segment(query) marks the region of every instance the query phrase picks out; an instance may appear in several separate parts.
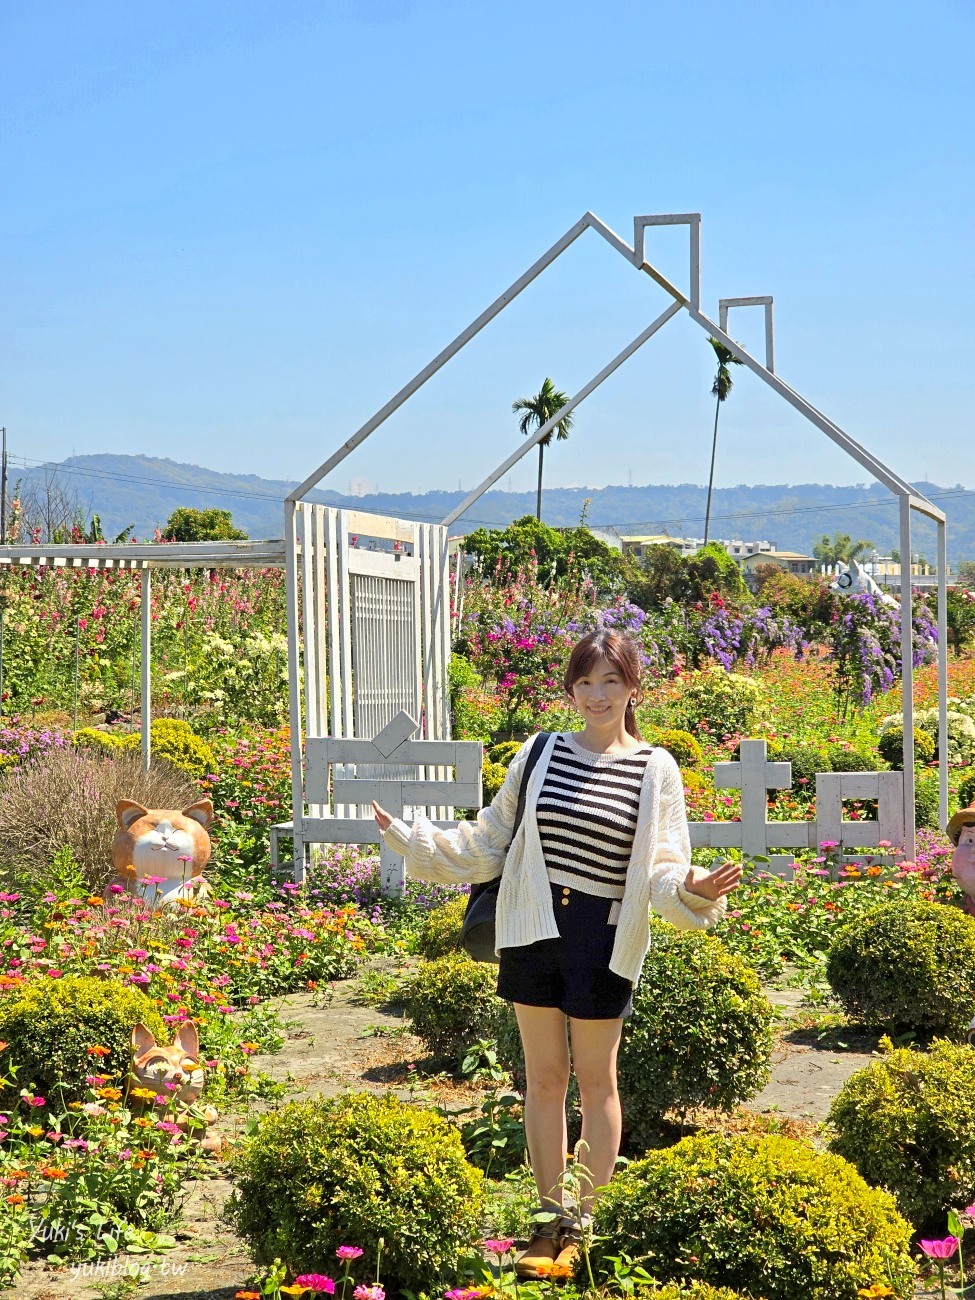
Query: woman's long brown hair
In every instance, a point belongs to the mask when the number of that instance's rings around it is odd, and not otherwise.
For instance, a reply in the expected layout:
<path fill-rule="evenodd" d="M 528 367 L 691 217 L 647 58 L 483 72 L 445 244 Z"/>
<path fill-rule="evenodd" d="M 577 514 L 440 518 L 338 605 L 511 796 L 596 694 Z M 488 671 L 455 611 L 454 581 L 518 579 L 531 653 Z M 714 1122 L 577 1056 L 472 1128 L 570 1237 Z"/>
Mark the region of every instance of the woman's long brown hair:
<path fill-rule="evenodd" d="M 635 703 L 641 703 L 644 697 L 641 687 L 641 668 L 639 655 L 635 644 L 631 638 L 611 629 L 599 629 L 583 637 L 572 650 L 564 675 L 563 683 L 565 691 L 571 694 L 572 687 L 577 680 L 590 674 L 597 659 L 601 657 L 609 661 L 619 673 L 627 687 L 636 694 L 636 702 L 632 697 L 627 705 L 624 720 L 626 731 L 639 740 L 643 739 L 636 722 Z"/>

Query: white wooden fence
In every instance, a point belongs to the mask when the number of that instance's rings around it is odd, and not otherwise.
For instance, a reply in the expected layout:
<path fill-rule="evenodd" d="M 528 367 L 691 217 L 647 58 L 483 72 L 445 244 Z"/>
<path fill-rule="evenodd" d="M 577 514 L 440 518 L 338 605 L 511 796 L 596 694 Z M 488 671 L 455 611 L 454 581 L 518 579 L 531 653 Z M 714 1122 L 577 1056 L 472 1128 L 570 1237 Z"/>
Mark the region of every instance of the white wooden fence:
<path fill-rule="evenodd" d="M 827 841 L 845 855 L 877 848 L 881 857 L 906 846 L 903 810 L 903 773 L 894 771 L 817 773 L 815 820 L 777 821 L 768 819 L 767 792 L 791 787 L 791 763 L 769 761 L 765 739 L 742 740 L 739 760 L 714 765 L 715 787 L 741 790 L 741 816 L 739 820 L 690 822 L 691 847 L 735 848 L 747 857 L 767 859 L 770 872 L 792 878 L 795 855 L 781 850 L 815 849 Z M 480 804 L 481 746 L 473 742 L 423 742 L 409 740 L 417 724 L 401 713 L 372 742 L 340 740 L 331 737 L 309 738 L 307 745 L 307 797 L 316 807 L 327 807 L 330 786 L 337 807 L 344 800 L 350 811 L 306 818 L 303 833 L 310 842 L 380 843 L 380 837 L 367 805 L 374 797 L 396 816 L 406 808 L 436 816 L 420 806 L 434 800 L 476 806 Z M 876 818 L 844 818 L 844 803 L 874 799 L 878 804 Z M 383 880 L 390 889 L 403 883 L 399 860 L 384 860 Z M 426 769 L 408 768 L 410 775 L 404 779 L 396 763 L 427 763 Z M 275 828 L 271 861 L 277 865 L 277 834 L 290 832 L 290 826 Z M 446 766 L 455 768 L 454 784 L 444 783 Z M 448 816 L 437 824 L 453 825 Z"/>
<path fill-rule="evenodd" d="M 768 820 L 767 791 L 791 788 L 791 763 L 768 761 L 765 739 L 742 740 L 739 761 L 714 764 L 714 783 L 718 789 L 741 789 L 741 819 L 727 822 L 714 821 L 689 823 L 692 847 L 738 848 L 749 857 L 768 857 L 771 871 L 791 877 L 795 855 L 778 850 L 815 848 L 828 840 L 845 851 L 885 846 L 902 849 L 906 842 L 903 806 L 903 772 L 822 772 L 816 775 L 816 820 L 789 822 Z M 878 807 L 875 819 L 844 819 L 844 803 L 849 800 L 877 800 Z"/>

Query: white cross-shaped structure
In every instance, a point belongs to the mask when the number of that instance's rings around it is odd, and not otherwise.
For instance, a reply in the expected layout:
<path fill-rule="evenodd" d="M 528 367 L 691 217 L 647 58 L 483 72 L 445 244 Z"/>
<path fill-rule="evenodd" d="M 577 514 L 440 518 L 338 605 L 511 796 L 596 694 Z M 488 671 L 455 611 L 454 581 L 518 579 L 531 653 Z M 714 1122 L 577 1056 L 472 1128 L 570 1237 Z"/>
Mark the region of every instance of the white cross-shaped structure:
<path fill-rule="evenodd" d="M 696 822 L 689 824 L 692 847 L 738 848 L 748 857 L 769 857 L 772 849 L 808 847 L 816 843 L 816 822 L 769 822 L 767 815 L 767 795 L 769 790 L 790 788 L 792 783 L 791 762 L 769 762 L 767 755 L 767 743 L 763 738 L 740 741 L 738 761 L 714 764 L 714 783 L 716 788 L 741 789 L 741 820 L 734 822 Z M 792 866 L 792 854 L 770 859 L 771 868 L 780 872 Z"/>
<path fill-rule="evenodd" d="M 483 746 L 477 741 L 411 740 L 419 724 L 402 710 L 372 740 L 329 736 L 306 738 L 305 783 L 307 803 L 325 808 L 351 806 L 357 814 L 364 807 L 369 815 L 303 817 L 301 831 L 305 843 L 380 843 L 383 892 L 402 890 L 406 878 L 402 859 L 384 846 L 370 808 L 373 799 L 394 817 L 402 816 L 405 808 L 481 807 Z M 438 779 L 417 779 L 398 776 L 349 776 L 344 766 L 391 765 L 436 769 Z M 440 775 L 446 768 L 454 768 L 455 780 L 443 779 Z M 444 828 L 456 825 L 454 820 L 438 820 L 433 823 Z"/>

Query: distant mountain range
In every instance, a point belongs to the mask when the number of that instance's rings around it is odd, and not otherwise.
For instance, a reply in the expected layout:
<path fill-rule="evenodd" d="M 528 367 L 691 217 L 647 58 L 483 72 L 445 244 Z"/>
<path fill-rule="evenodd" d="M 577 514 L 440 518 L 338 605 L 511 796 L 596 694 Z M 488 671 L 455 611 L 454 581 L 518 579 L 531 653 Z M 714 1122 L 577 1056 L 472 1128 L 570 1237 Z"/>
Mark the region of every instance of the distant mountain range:
<path fill-rule="evenodd" d="M 215 471 L 166 459 L 135 455 L 100 454 L 71 457 L 63 462 L 22 472 L 21 483 L 41 483 L 54 470 L 62 487 L 73 492 L 86 516 L 98 512 L 107 538 L 132 524 L 139 539 L 150 537 L 178 506 L 217 507 L 231 510 L 235 524 L 253 538 L 278 538 L 283 532 L 283 499 L 295 483 Z M 800 484 L 717 487 L 713 496 L 711 534 L 714 538 L 767 539 L 780 549 L 808 553 L 822 535 L 840 532 L 871 541 L 883 554 L 898 546 L 898 513 L 894 497 L 880 485 Z M 702 535 L 707 488 L 686 483 L 674 486 L 610 486 L 603 488 L 546 488 L 543 499 L 543 519 L 551 525 L 577 525 L 585 509 L 588 525 L 627 534 Z M 310 500 L 405 518 L 436 522 L 467 496 L 465 491 L 431 491 L 422 495 L 381 493 L 353 497 L 330 491 L 312 492 Z M 949 564 L 975 557 L 975 491 L 918 482 L 915 486 L 947 512 Z M 535 510 L 535 492 L 490 491 L 451 527 L 456 534 L 482 526 L 502 526 Z M 931 562 L 935 557 L 934 529 L 915 517 L 915 548 Z"/>

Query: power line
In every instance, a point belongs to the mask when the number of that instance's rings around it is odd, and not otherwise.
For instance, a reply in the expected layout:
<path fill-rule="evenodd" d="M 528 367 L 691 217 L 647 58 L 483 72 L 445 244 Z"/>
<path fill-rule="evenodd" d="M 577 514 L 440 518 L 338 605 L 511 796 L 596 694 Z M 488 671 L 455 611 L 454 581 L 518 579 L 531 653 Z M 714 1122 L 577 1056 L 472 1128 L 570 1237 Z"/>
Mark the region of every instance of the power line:
<path fill-rule="evenodd" d="M 197 492 L 247 498 L 283 504 L 283 497 L 241 488 L 225 488 L 196 485 L 59 463 L 32 461 L 27 458 L 10 456 L 9 462 L 25 469 L 49 468 L 57 472 L 167 488 L 174 491 Z M 866 507 L 887 507 L 897 504 L 897 498 L 891 496 L 884 499 L 864 498 L 852 502 L 745 511 L 712 514 L 712 518 L 729 522 L 859 509 Z M 589 527 L 615 530 L 675 526 L 683 529 L 687 521 L 696 522 L 699 517 L 686 514 L 680 517 L 620 522 L 588 522 Z M 927 499 L 933 501 L 975 495 L 975 489 L 952 489 L 930 494 Z M 461 517 L 466 523 L 490 528 L 501 526 L 498 521 L 473 517 L 466 513 Z M 439 515 L 413 510 L 410 516 L 422 522 L 439 522 Z"/>

